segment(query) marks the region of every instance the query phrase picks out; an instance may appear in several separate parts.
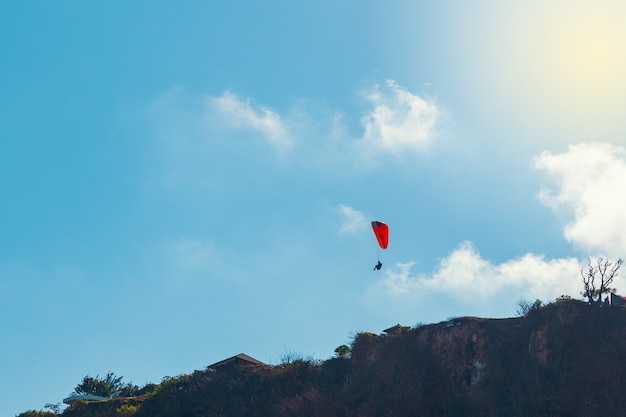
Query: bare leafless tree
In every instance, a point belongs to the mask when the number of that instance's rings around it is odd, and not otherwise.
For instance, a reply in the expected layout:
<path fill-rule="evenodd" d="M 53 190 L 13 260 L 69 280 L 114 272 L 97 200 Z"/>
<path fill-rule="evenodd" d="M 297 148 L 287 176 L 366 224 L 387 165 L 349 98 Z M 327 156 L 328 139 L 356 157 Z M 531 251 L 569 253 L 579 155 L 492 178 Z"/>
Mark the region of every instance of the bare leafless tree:
<path fill-rule="evenodd" d="M 530 312 L 538 310 L 542 308 L 543 304 L 542 300 L 537 299 L 532 303 L 529 301 L 524 299 L 520 299 L 517 304 L 516 314 L 521 317 L 527 316 Z"/>
<path fill-rule="evenodd" d="M 581 268 L 582 281 L 584 285 L 584 290 L 581 294 L 587 298 L 589 303 L 601 303 L 603 294 L 615 293 L 615 289 L 610 287 L 614 279 L 618 275 L 618 271 L 624 261 L 620 258 L 614 263 L 600 256 L 595 262 L 588 258 L 587 269 Z"/>

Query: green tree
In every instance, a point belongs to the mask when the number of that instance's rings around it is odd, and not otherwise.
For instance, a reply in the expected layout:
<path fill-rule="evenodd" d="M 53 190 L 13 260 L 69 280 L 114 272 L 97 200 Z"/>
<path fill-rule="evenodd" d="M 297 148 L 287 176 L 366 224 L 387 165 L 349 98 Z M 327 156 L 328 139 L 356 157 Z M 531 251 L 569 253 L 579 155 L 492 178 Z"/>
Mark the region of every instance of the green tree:
<path fill-rule="evenodd" d="M 338 358 L 345 358 L 349 357 L 351 351 L 350 347 L 344 344 L 339 346 L 334 350 L 334 352 Z"/>
<path fill-rule="evenodd" d="M 49 409 L 53 414 L 57 414 L 57 415 L 61 413 L 61 407 L 62 407 L 61 403 L 48 403 L 44 405 L 44 408 Z"/>
<path fill-rule="evenodd" d="M 116 410 L 116 414 L 125 416 L 127 415 L 131 415 L 135 413 L 136 413 L 140 406 L 136 405 L 123 404 Z"/>
<path fill-rule="evenodd" d="M 83 378 L 82 382 L 75 387 L 74 394 L 80 395 L 85 394 L 95 395 L 108 398 L 124 396 L 133 396 L 139 391 L 138 387 L 130 383 L 126 384 L 122 383 L 123 376 L 117 377 L 113 372 L 108 372 L 105 377 L 101 378 L 97 375 L 95 378 L 88 375 Z"/>

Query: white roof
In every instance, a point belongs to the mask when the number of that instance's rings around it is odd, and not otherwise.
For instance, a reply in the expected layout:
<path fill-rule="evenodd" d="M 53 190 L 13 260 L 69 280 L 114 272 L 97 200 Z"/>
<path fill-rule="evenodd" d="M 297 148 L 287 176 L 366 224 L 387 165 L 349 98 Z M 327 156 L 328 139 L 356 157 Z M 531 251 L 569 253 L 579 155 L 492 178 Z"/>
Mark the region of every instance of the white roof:
<path fill-rule="evenodd" d="M 63 398 L 63 403 L 68 404 L 78 401 L 103 401 L 108 399 L 105 397 L 88 394 L 82 394 L 80 395 L 73 395 L 64 399 Z"/>

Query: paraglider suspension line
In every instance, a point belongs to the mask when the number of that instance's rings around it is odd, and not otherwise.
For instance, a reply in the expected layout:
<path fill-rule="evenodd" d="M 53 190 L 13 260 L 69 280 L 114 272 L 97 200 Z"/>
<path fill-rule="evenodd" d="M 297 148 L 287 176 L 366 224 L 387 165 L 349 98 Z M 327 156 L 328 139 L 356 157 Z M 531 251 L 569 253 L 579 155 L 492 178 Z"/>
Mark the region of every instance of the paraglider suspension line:
<path fill-rule="evenodd" d="M 376 254 L 377 252 L 377 263 L 374 267 L 374 270 L 380 270 L 382 266 L 382 263 L 380 261 L 380 251 L 377 247 Z"/>

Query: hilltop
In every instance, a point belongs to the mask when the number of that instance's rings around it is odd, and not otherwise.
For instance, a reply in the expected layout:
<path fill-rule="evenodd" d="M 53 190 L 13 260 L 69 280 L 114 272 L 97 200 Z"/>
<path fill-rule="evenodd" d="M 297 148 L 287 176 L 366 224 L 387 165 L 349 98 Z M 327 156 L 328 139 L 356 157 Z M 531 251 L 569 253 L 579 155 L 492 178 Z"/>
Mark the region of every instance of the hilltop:
<path fill-rule="evenodd" d="M 144 388 L 144 395 L 91 403 L 75 403 L 62 413 L 62 417 L 234 417 L 299 416 L 303 417 L 444 416 L 624 416 L 622 400 L 626 395 L 626 308 L 621 306 L 593 305 L 574 300 L 562 300 L 531 311 L 523 318 L 491 319 L 467 317 L 411 328 L 398 326 L 383 334 L 360 333 L 355 336 L 345 356 L 322 361 L 299 358 L 274 366 L 239 366 L 236 362 L 165 380 L 160 384 Z M 26 412 L 19 417 L 55 415 L 51 413 Z"/>

